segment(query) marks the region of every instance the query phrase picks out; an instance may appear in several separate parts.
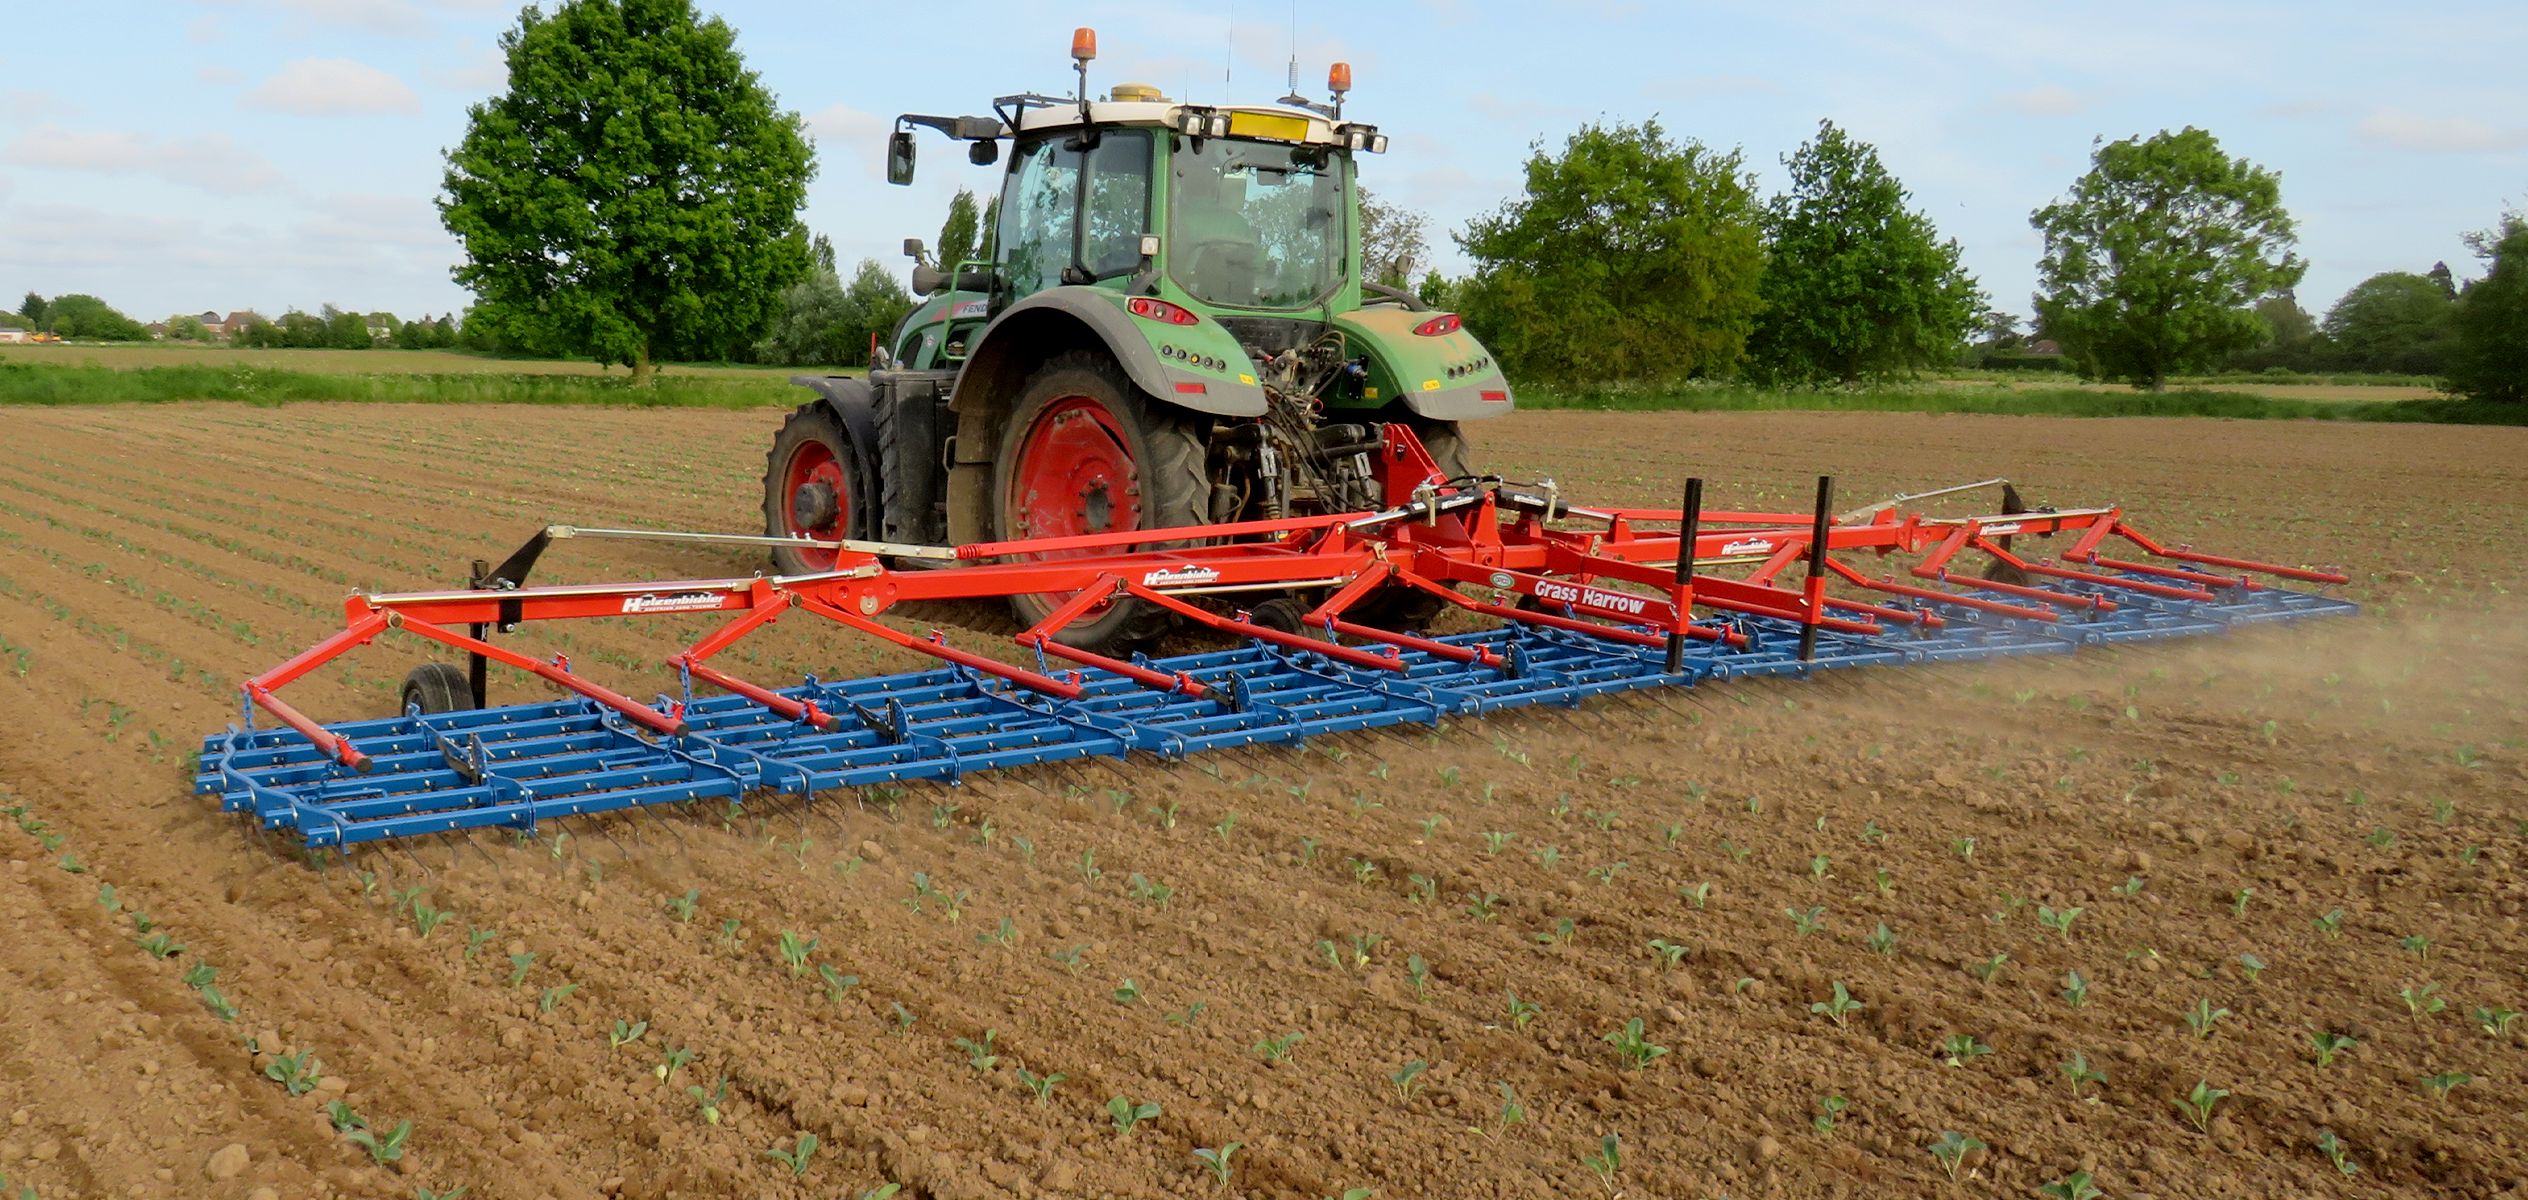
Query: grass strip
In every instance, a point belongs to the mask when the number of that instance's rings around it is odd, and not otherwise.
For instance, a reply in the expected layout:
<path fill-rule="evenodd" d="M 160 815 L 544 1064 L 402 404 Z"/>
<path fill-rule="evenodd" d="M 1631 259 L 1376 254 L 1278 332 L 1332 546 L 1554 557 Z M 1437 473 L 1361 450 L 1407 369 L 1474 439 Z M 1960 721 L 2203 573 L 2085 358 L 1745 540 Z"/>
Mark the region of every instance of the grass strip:
<path fill-rule="evenodd" d="M 1610 411 L 1828 411 L 1962 413 L 2005 415 L 2096 417 L 2207 417 L 2266 420 L 2289 419 L 2528 425 L 2528 406 L 2451 399 L 2337 401 L 2278 398 L 2238 392 L 2190 388 L 2157 393 L 2111 392 L 2075 388 L 2041 389 L 1975 388 L 1764 389 L 1730 384 L 1690 384 L 1659 389 L 1557 389 L 1532 386 L 1520 389 L 1515 397 L 1520 408 Z"/>

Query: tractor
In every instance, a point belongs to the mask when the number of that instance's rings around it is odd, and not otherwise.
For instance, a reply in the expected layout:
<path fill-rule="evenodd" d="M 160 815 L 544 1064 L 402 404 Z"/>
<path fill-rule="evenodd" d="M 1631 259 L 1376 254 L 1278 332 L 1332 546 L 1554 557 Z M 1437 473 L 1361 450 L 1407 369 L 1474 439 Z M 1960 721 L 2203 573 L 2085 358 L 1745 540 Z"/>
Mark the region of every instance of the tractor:
<path fill-rule="evenodd" d="M 1148 85 L 1122 83 L 1092 102 L 1088 82 L 1095 31 L 1075 33 L 1076 96 L 1000 96 L 990 117 L 902 115 L 887 141 L 887 179 L 900 186 L 914 179 L 918 127 L 967 143 L 969 164 L 1001 166 L 1002 179 L 979 259 L 935 263 L 917 238 L 905 242 L 919 304 L 875 352 L 867 376 L 794 376 L 819 395 L 789 416 L 768 452 L 762 509 L 769 538 L 939 546 L 1271 520 L 1381 508 L 1384 429 L 1404 425 L 1450 479 L 1475 475 L 1459 423 L 1512 412 L 1512 393 L 1497 363 L 1454 313 L 1431 311 L 1412 293 L 1365 279 L 1355 172 L 1358 155 L 1384 153 L 1388 136 L 1342 113 L 1351 70 L 1334 63 L 1325 105 L 1294 94 L 1272 104 L 1216 107 L 1170 100 Z M 1061 631 L 1063 643 L 1094 650 L 1128 650 L 1164 634 L 1174 618 L 1148 601 L 1119 597 Z M 1405 628 L 1427 621 L 1441 601 L 1398 587 L 1359 608 L 1363 622 Z M 834 570 L 841 547 L 789 544 L 773 548 L 774 571 L 787 578 Z M 1244 597 L 1258 621 L 1297 630 L 1302 596 Z M 1011 598 L 1020 625 L 1038 623 L 1065 599 L 1055 593 Z"/>

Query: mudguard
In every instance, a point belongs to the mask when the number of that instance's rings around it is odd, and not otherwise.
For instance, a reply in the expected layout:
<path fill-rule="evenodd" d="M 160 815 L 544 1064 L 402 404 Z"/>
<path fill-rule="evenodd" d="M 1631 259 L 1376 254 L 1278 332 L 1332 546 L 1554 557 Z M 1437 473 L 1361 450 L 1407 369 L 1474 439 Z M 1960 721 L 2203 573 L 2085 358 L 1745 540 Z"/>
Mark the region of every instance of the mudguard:
<path fill-rule="evenodd" d="M 1108 348 L 1136 386 L 1152 396 L 1184 408 L 1224 416 L 1253 417 L 1265 414 L 1268 405 L 1254 365 L 1232 335 L 1210 319 L 1179 325 L 1137 317 L 1126 311 L 1127 297 L 1111 289 L 1070 285 L 1043 290 L 1008 307 L 982 331 L 958 381 L 961 392 L 971 377 L 990 380 L 1013 355 L 1014 344 L 1066 318 L 1079 323 Z"/>
<path fill-rule="evenodd" d="M 874 397 L 867 381 L 857 377 L 796 375 L 789 382 L 818 391 L 826 405 L 835 412 L 852 443 L 852 478 L 856 497 L 868 497 L 866 501 L 855 500 L 855 511 L 871 515 L 866 529 L 872 534 L 878 529 L 885 493 L 879 465 L 880 443 L 877 430 Z"/>
<path fill-rule="evenodd" d="M 1367 351 L 1369 375 L 1362 392 L 1364 408 L 1400 399 L 1415 415 L 1434 420 L 1462 421 L 1505 415 L 1515 410 L 1510 388 L 1489 350 L 1464 328 L 1430 337 L 1411 332 L 1422 323 L 1448 314 L 1376 305 L 1336 316 L 1334 323 L 1354 349 Z"/>

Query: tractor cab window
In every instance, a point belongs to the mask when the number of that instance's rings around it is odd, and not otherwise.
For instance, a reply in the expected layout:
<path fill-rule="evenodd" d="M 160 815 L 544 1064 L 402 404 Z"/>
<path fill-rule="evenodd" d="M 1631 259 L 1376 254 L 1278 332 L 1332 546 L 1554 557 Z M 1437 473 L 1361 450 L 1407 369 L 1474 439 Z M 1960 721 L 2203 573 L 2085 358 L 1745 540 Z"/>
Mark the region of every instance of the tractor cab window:
<path fill-rule="evenodd" d="M 1063 283 L 1066 270 L 1076 266 L 1090 279 L 1109 278 L 1138 270 L 1140 235 L 1151 231 L 1150 131 L 1104 129 L 1095 147 L 1084 152 L 1069 147 L 1069 136 L 1060 134 L 1016 151 L 1000 210 L 999 243 L 1003 249 L 1002 275 L 1015 295 L 1023 296 Z"/>
<path fill-rule="evenodd" d="M 1175 191 L 1171 209 L 1170 270 L 1175 281 L 1200 301 L 1228 307 L 1288 310 L 1321 302 L 1341 279 L 1346 243 L 1343 156 L 1325 148 L 1213 138 L 1183 140 L 1172 162 Z"/>

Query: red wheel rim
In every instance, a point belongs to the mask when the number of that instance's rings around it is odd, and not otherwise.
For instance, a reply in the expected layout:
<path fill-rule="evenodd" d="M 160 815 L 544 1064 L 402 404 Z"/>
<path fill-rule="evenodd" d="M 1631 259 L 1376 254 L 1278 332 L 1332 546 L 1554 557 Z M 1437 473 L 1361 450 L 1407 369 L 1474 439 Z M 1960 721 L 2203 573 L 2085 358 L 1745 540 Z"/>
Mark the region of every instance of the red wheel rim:
<path fill-rule="evenodd" d="M 789 536 L 838 541 L 849 528 L 850 492 L 842 465 L 828 446 L 821 441 L 809 440 L 797 445 L 785 466 L 781 491 L 783 524 Z M 808 525 L 802 515 L 803 507 L 801 492 L 813 485 L 822 485 L 832 491 L 832 515 L 821 525 Z M 793 551 L 810 570 L 831 570 L 837 560 L 838 550 L 803 548 Z"/>
<path fill-rule="evenodd" d="M 1142 528 L 1142 493 L 1137 466 L 1121 422 L 1099 400 L 1082 394 L 1058 398 L 1042 408 L 1022 436 L 1009 487 L 1010 538 L 1017 539 L 1057 538 Z M 1030 556 L 1039 561 L 1109 552 L 1089 549 L 1043 551 Z M 1048 609 L 1062 602 L 1063 595 L 1039 596 Z M 1087 616 L 1101 614 L 1110 606 L 1101 605 Z"/>

